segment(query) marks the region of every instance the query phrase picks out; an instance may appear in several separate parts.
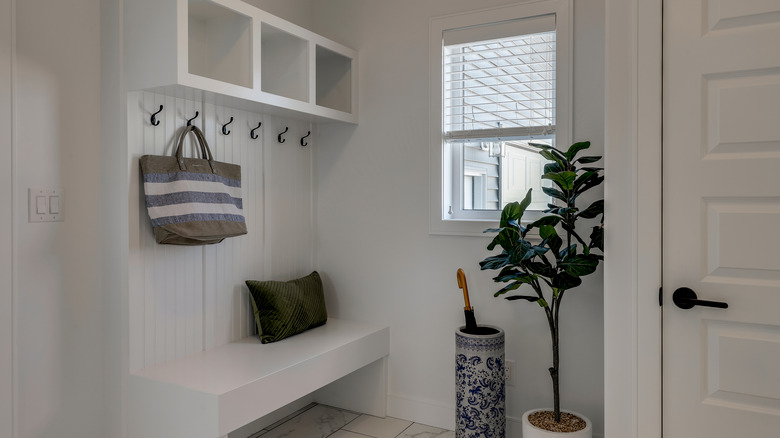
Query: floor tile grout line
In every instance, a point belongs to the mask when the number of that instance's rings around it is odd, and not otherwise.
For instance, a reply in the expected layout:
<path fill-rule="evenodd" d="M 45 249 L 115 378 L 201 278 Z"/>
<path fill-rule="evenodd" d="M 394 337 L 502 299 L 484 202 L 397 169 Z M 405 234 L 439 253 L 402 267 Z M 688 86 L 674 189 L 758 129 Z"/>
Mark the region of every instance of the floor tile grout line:
<path fill-rule="evenodd" d="M 335 434 L 340 431 L 344 430 L 347 432 L 354 433 L 356 432 L 349 431 L 344 429 L 344 426 L 345 427 L 354 421 L 358 418 L 363 414 L 358 413 L 353 411 L 337 408 L 333 408 L 343 412 L 347 412 L 355 414 L 356 416 L 337 429 L 332 432 L 324 438 L 327 438 Z M 377 437 L 372 437 L 367 435 L 361 434 L 360 435 L 366 436 L 370 438 L 375 438 Z M 324 406 L 326 405 L 321 405 Z"/>
<path fill-rule="evenodd" d="M 374 417 L 371 415 L 344 409 L 313 402 L 308 405 L 259 431 L 255 434 L 249 436 L 252 437 L 260 437 L 266 434 L 288 422 L 302 415 L 308 411 L 318 406 L 328 407 L 339 411 L 351 413 L 356 416 L 343 425 L 322 438 L 328 438 L 340 431 L 343 431 L 369 438 L 378 438 L 374 436 L 345 429 L 350 424 L 362 416 Z M 411 421 L 404 429 L 394 437 L 399 438 L 403 436 L 406 431 L 416 425 L 425 426 L 425 425 Z M 380 419 L 385 418 L 396 418 L 394 417 L 375 417 Z M 447 431 L 445 428 L 441 430 Z"/>
<path fill-rule="evenodd" d="M 348 433 L 363 436 L 369 438 L 377 438 L 377 437 L 370 435 L 365 434 L 358 432 L 350 431 L 342 428 L 345 426 L 342 426 L 342 427 L 338 429 L 326 437 L 326 438 L 331 436 L 335 434 L 340 431 L 350 432 Z"/>
<path fill-rule="evenodd" d="M 264 429 L 266 433 L 271 431 L 276 428 L 281 426 L 291 420 L 303 414 L 318 405 L 317 403 L 313 402 L 288 415 L 266 427 Z"/>
<path fill-rule="evenodd" d="M 408 426 L 401 431 L 397 436 L 396 434 L 396 438 L 400 437 L 402 435 L 410 428 L 415 424 L 416 424 L 415 422 L 411 422 Z"/>

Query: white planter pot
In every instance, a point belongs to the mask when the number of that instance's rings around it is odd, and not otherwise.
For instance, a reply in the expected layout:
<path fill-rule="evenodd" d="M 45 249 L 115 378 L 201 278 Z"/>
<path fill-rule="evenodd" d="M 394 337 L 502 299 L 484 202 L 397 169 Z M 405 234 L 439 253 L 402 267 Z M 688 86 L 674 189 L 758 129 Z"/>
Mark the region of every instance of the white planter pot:
<path fill-rule="evenodd" d="M 571 411 L 562 410 L 562 412 L 567 412 L 575 415 L 583 419 L 586 423 L 586 427 L 581 430 L 573 432 L 552 432 L 536 427 L 529 422 L 528 417 L 535 412 L 540 411 L 553 411 L 549 408 L 547 409 L 536 409 L 530 410 L 524 413 L 522 419 L 522 438 L 592 438 L 592 423 L 588 418 L 581 414 Z"/>

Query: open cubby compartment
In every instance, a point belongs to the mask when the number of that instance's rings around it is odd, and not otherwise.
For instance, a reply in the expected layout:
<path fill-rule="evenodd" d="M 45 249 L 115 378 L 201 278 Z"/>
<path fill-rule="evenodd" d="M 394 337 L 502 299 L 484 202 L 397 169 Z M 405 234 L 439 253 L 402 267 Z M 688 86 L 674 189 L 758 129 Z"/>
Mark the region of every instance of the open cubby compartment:
<path fill-rule="evenodd" d="M 248 88 L 253 88 L 252 25 L 252 18 L 229 8 L 208 0 L 188 0 L 188 73 Z"/>
<path fill-rule="evenodd" d="M 352 113 L 352 90 L 353 86 L 352 69 L 353 59 L 322 46 L 316 44 L 316 105 L 348 113 Z"/>
<path fill-rule="evenodd" d="M 264 22 L 261 25 L 261 88 L 263 92 L 269 93 L 305 102 L 309 102 L 309 41 Z"/>
<path fill-rule="evenodd" d="M 127 91 L 148 90 L 175 97 L 200 92 L 205 98 L 229 101 L 243 109 L 308 120 L 358 123 L 357 52 L 299 26 L 256 8 L 241 0 L 127 0 L 123 9 L 125 73 Z"/>

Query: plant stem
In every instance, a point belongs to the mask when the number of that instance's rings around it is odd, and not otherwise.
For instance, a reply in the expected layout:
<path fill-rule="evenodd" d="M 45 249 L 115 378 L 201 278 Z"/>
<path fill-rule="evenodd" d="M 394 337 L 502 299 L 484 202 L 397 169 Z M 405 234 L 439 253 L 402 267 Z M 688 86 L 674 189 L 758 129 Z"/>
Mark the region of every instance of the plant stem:
<path fill-rule="evenodd" d="M 556 422 L 560 422 L 561 417 L 560 402 L 559 373 L 559 311 L 563 295 L 565 290 L 558 293 L 557 301 L 554 312 L 553 325 L 554 323 L 553 346 L 553 366 L 550 371 L 553 382 L 554 402 L 554 418 Z"/>

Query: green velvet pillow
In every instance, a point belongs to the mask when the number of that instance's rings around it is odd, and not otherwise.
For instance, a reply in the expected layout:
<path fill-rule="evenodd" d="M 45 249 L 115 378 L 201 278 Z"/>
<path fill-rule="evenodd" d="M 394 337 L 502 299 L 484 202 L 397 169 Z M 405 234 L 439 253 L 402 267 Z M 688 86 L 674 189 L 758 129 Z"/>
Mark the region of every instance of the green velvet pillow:
<path fill-rule="evenodd" d="M 258 333 L 263 344 L 274 342 L 326 323 L 327 315 L 324 299 L 322 282 L 318 273 L 315 271 L 304 277 L 286 282 L 278 281 L 260 281 L 248 280 L 246 283 L 250 291 Z"/>

